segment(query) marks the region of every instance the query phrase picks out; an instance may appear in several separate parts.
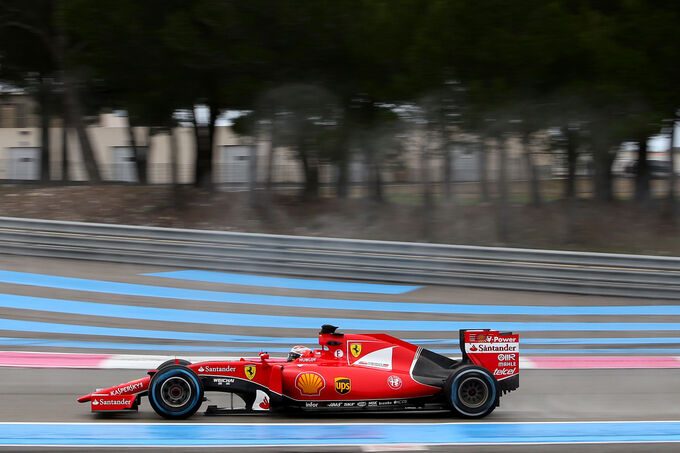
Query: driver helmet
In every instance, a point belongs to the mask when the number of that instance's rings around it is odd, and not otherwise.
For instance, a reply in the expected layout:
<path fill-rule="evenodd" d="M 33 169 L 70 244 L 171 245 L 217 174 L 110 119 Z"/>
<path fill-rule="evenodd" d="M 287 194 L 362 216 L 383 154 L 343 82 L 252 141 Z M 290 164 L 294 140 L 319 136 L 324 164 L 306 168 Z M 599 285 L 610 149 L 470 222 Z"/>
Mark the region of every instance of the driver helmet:
<path fill-rule="evenodd" d="M 311 349 L 305 346 L 299 345 L 295 345 L 297 346 L 292 347 L 289 353 L 287 360 L 289 362 L 293 361 L 302 356 L 307 354 L 311 354 Z"/>

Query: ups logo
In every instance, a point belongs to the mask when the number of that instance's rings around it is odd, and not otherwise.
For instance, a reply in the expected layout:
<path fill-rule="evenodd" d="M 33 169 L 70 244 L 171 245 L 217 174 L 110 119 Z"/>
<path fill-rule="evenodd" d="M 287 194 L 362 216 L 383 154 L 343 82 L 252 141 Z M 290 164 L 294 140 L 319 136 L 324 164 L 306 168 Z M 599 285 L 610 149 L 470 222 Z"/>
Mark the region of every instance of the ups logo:
<path fill-rule="evenodd" d="M 342 377 L 338 377 L 336 378 L 335 379 L 335 390 L 340 394 L 344 394 L 342 395 L 349 393 L 351 389 L 351 380 L 348 378 Z"/>

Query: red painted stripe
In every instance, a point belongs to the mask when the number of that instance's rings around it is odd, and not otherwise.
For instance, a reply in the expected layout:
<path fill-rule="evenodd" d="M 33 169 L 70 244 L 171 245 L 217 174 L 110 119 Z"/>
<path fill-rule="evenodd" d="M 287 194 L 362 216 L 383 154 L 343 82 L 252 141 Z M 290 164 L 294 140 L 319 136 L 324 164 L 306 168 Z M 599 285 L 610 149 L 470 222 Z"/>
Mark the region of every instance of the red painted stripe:
<path fill-rule="evenodd" d="M 0 366 L 25 367 L 58 368 L 101 368 L 104 362 L 112 357 L 111 355 L 79 354 L 65 353 L 44 353 L 17 351 L 0 351 Z"/>
<path fill-rule="evenodd" d="M 565 357 L 566 356 L 550 357 L 533 356 L 528 358 L 532 363 L 534 369 L 595 369 L 618 368 L 680 368 L 680 361 L 676 357 L 668 356 L 616 356 L 612 357 L 606 356 Z"/>

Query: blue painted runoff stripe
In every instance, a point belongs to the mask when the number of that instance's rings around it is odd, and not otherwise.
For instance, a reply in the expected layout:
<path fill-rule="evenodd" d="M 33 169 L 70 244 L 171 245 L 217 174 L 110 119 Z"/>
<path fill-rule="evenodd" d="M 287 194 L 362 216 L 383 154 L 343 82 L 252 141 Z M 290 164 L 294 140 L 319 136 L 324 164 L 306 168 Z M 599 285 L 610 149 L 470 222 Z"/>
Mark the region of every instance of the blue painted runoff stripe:
<path fill-rule="evenodd" d="M 0 283 L 14 284 L 72 290 L 169 299 L 261 305 L 304 308 L 371 311 L 446 314 L 546 315 L 658 315 L 663 316 L 680 315 L 680 305 L 642 306 L 572 306 L 568 307 L 546 306 L 531 306 L 452 304 L 385 302 L 280 296 L 209 291 L 104 281 L 9 271 L 0 271 Z"/>
<path fill-rule="evenodd" d="M 314 280 L 291 278 L 284 278 L 208 271 L 194 270 L 177 271 L 142 274 L 147 276 L 216 283 L 251 286 L 307 290 L 315 290 L 345 292 L 389 294 L 403 294 L 421 288 L 420 286 L 395 285 Z"/>
<path fill-rule="evenodd" d="M 96 303 L 5 294 L 0 294 L 0 307 L 24 310 L 34 310 L 47 312 L 156 321 L 191 323 L 226 326 L 266 327 L 271 328 L 300 328 L 317 329 L 323 324 L 333 324 L 348 330 L 357 330 L 367 332 L 396 331 L 457 331 L 462 328 L 481 329 L 492 326 L 496 329 L 519 332 L 530 331 L 663 331 L 680 330 L 680 323 L 628 323 L 614 322 L 610 323 L 588 322 L 504 322 L 491 319 L 482 322 L 454 321 L 356 319 L 350 318 L 283 316 L 186 310 Z"/>
<path fill-rule="evenodd" d="M 305 424 L 254 423 L 242 424 L 216 423 L 83 423 L 0 423 L 0 446 L 59 446 L 98 447 L 149 446 L 153 447 L 174 446 L 316 446 L 413 444 L 417 445 L 482 444 L 498 445 L 529 444 L 628 443 L 680 442 L 680 423 L 671 421 L 654 421 L 650 422 L 500 423 L 487 422 L 475 423 L 416 423 L 332 424 L 311 423 Z"/>
<path fill-rule="evenodd" d="M 48 333 L 77 335 L 128 337 L 155 339 L 171 339 L 210 342 L 263 342 L 272 337 L 245 336 L 239 335 L 206 333 L 194 332 L 170 331 L 118 328 L 84 325 L 52 323 L 0 318 L 0 330 L 28 332 Z M 284 343 L 306 344 L 311 338 L 290 338 Z"/>
<path fill-rule="evenodd" d="M 156 339 L 169 339 L 208 342 L 239 343 L 294 344 L 308 344 L 316 339 L 312 337 L 282 337 L 218 334 L 194 332 L 117 328 L 83 325 L 40 322 L 0 318 L 0 330 L 23 332 L 50 333 L 74 335 L 105 336 Z M 632 338 L 537 338 L 521 339 L 521 344 L 549 345 L 572 344 L 680 344 L 680 337 L 646 338 Z M 425 346 L 434 345 L 459 345 L 458 339 L 406 339 L 405 341 Z"/>
<path fill-rule="evenodd" d="M 247 346 L 239 347 L 219 347 L 214 345 L 206 346 L 180 345 L 135 343 L 84 341 L 32 338 L 22 338 L 0 337 L 0 345 L 5 346 L 24 346 L 77 349 L 100 349 L 123 350 L 165 351 L 178 352 L 213 352 L 217 353 L 222 352 L 228 353 L 233 352 L 255 352 L 288 353 L 291 347 L 271 347 L 264 345 L 261 347 L 251 347 Z"/>

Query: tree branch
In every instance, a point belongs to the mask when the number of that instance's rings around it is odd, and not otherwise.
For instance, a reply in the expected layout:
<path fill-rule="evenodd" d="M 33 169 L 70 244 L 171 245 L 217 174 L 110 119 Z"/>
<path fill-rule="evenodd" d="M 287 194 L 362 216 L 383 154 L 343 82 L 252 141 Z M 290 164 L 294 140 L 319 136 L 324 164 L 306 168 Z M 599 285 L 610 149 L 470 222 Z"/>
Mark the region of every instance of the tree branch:
<path fill-rule="evenodd" d="M 22 29 L 38 36 L 48 48 L 51 48 L 51 41 L 49 36 L 42 30 L 38 28 L 28 24 L 22 22 L 12 21 L 7 21 L 9 22 L 0 23 L 0 28 L 7 27 L 13 27 Z"/>

